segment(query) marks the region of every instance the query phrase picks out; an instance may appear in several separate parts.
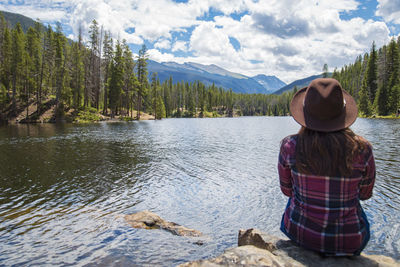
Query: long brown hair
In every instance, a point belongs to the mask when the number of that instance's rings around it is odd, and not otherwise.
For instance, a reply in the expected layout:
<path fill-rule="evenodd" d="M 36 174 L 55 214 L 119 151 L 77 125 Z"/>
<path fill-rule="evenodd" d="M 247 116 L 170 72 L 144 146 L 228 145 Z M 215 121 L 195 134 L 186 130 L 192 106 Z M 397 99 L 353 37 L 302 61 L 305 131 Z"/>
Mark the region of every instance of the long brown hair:
<path fill-rule="evenodd" d="M 340 177 L 349 177 L 353 169 L 352 165 L 356 155 L 365 149 L 367 140 L 357 135 L 349 128 L 334 132 L 321 132 L 302 127 L 297 135 L 296 154 L 296 168 L 301 173 L 307 174 L 322 175 Z"/>

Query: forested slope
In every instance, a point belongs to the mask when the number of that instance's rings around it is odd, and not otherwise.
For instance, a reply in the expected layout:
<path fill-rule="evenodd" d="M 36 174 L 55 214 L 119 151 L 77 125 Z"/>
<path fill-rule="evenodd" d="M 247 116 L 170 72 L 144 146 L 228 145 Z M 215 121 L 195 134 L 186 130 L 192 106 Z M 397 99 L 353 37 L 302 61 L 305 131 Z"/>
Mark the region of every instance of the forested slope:
<path fill-rule="evenodd" d="M 273 96 L 258 94 L 237 94 L 212 85 L 206 86 L 198 81 L 190 83 L 183 81 L 175 83 L 170 79 L 160 84 L 156 72 L 149 81 L 148 77 L 148 59 L 147 50 L 144 45 L 135 58 L 125 40 L 113 40 L 111 32 L 105 31 L 93 20 L 90 29 L 88 42 L 84 42 L 81 31 L 76 42 L 67 40 L 62 30 L 61 24 L 57 24 L 55 31 L 51 26 L 43 26 L 40 22 L 36 22 L 24 32 L 20 23 L 16 23 L 13 28 L 0 14 L 0 108 L 3 121 L 20 116 L 23 110 L 26 122 L 37 121 L 42 113 L 50 107 L 54 112 L 53 121 L 64 119 L 66 114 L 78 114 L 84 112 L 101 113 L 105 116 L 125 118 L 134 117 L 140 119 L 141 112 L 151 113 L 157 118 L 176 116 L 174 117 L 253 115 L 288 115 L 288 103 L 291 95 Z"/>

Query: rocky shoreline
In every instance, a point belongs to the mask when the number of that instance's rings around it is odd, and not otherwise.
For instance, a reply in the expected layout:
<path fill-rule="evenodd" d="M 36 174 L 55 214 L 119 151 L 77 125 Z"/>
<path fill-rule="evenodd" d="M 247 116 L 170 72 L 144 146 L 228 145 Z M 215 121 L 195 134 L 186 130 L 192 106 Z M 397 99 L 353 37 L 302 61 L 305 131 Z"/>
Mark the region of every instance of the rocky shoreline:
<path fill-rule="evenodd" d="M 307 266 L 314 267 L 318 267 L 322 266 L 326 267 L 337 266 L 360 267 L 370 267 L 374 266 L 391 267 L 399 267 L 400 263 L 389 257 L 381 255 L 368 255 L 363 253 L 359 256 L 345 257 L 324 257 L 317 253 L 298 247 L 296 244 L 289 240 L 280 239 L 262 232 L 256 229 L 239 230 L 238 243 L 238 247 L 228 249 L 222 255 L 209 259 L 190 262 L 179 265 L 179 267 L 203 267 L 226 266 L 273 266 L 286 267 L 290 266 L 297 267 Z"/>
<path fill-rule="evenodd" d="M 384 255 L 368 255 L 363 253 L 359 256 L 345 257 L 326 257 L 312 251 L 304 249 L 298 246 L 293 242 L 287 239 L 281 239 L 267 234 L 255 229 L 249 229 L 247 230 L 240 230 L 238 236 L 238 247 L 227 249 L 223 254 L 213 258 L 180 264 L 179 267 L 204 267 L 227 266 L 255 266 L 298 267 L 308 266 L 315 267 L 345 266 L 352 267 L 370 267 L 374 266 L 389 267 L 400 267 L 400 263 L 392 258 Z M 205 236 L 201 232 L 180 225 L 173 222 L 166 221 L 156 214 L 150 211 L 145 210 L 140 212 L 123 216 L 125 221 L 134 228 L 149 229 L 160 229 L 165 230 L 175 235 L 192 237 L 193 238 Z M 195 244 L 202 245 L 208 239 L 199 239 Z"/>

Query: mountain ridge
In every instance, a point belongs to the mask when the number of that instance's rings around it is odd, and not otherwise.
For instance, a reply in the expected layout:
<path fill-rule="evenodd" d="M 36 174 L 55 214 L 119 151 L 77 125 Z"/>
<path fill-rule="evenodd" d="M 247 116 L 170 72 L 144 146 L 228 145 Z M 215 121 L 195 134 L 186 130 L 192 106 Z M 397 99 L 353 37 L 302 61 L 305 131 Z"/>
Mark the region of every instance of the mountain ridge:
<path fill-rule="evenodd" d="M 160 63 L 149 59 L 148 63 L 149 76 L 156 72 L 161 82 L 163 82 L 171 76 L 174 81 L 182 81 L 191 82 L 200 81 L 208 85 L 213 84 L 218 87 L 222 87 L 226 89 L 232 89 L 232 91 L 239 93 L 254 93 L 269 94 L 273 93 L 287 84 L 285 83 L 275 76 L 269 76 L 261 74 L 253 77 L 246 76 L 242 74 L 228 71 L 214 64 L 206 65 L 190 62 L 181 63 L 171 62 L 166 62 Z"/>
<path fill-rule="evenodd" d="M 34 27 L 35 23 L 35 20 L 26 16 L 17 13 L 13 13 L 2 10 L 0 10 L 0 13 L 3 15 L 6 22 L 9 23 L 9 27 L 14 28 L 17 23 L 19 22 L 21 25 L 23 31 L 25 32 L 27 31 L 29 27 Z"/>
<path fill-rule="evenodd" d="M 193 82 L 200 81 L 207 85 L 213 84 L 218 87 L 221 87 L 227 90 L 230 89 L 234 92 L 240 93 L 271 94 L 285 86 L 286 84 L 277 77 L 261 74 L 251 77 L 242 74 L 229 71 L 220 67 L 215 64 L 205 65 L 193 62 L 186 62 L 182 64 L 175 62 L 169 62 L 159 63 L 155 61 L 149 60 L 148 69 L 150 79 L 153 72 L 157 72 L 159 80 L 162 82 L 166 80 L 172 75 L 174 82 L 186 81 L 184 82 Z M 34 27 L 35 23 L 35 20 L 20 14 L 4 11 L 0 11 L 3 15 L 5 19 L 11 27 L 15 26 L 17 22 L 20 22 L 25 33 L 29 27 Z"/>
<path fill-rule="evenodd" d="M 319 75 L 313 75 L 302 79 L 296 80 L 289 84 L 281 88 L 275 92 L 273 93 L 278 95 L 284 93 L 284 92 L 292 90 L 296 87 L 299 89 L 308 86 L 311 81 L 317 78 L 321 78 L 322 76 L 322 74 L 317 74 Z"/>

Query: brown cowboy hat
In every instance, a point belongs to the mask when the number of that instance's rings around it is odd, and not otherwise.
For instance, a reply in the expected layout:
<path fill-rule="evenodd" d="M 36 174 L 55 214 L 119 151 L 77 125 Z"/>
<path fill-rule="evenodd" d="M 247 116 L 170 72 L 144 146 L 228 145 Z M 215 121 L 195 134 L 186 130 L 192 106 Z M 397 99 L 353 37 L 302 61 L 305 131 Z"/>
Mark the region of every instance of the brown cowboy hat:
<path fill-rule="evenodd" d="M 319 78 L 312 81 L 308 87 L 303 88 L 296 93 L 293 98 L 290 105 L 290 110 L 293 117 L 300 125 L 313 130 L 324 132 L 330 132 L 337 131 L 349 127 L 356 120 L 358 112 L 357 110 L 357 106 L 352 96 L 345 91 L 337 80 L 330 78 Z"/>

